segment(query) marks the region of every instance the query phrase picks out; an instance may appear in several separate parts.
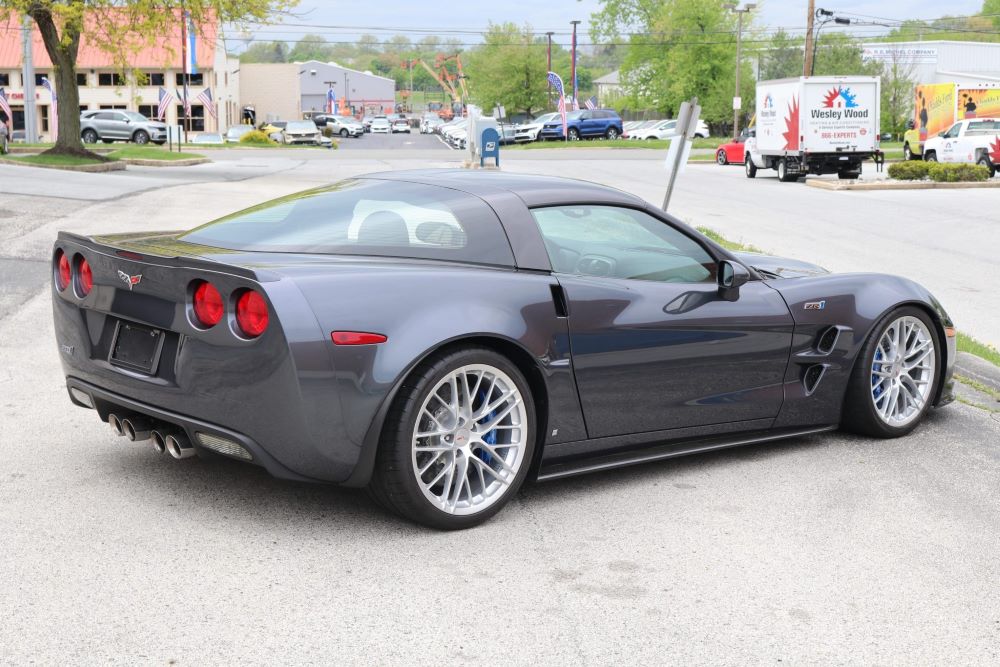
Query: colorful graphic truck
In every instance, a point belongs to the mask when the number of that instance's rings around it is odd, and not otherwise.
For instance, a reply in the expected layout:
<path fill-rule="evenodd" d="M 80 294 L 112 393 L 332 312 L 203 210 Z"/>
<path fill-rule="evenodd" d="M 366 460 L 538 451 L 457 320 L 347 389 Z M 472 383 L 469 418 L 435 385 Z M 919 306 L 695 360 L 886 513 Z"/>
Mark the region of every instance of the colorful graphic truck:
<path fill-rule="evenodd" d="M 924 152 L 924 141 L 949 129 L 957 121 L 969 118 L 1000 117 L 1000 83 L 965 84 L 949 83 L 936 83 L 934 84 L 918 84 L 914 90 L 914 116 L 911 128 L 904 135 L 904 159 L 920 159 Z"/>

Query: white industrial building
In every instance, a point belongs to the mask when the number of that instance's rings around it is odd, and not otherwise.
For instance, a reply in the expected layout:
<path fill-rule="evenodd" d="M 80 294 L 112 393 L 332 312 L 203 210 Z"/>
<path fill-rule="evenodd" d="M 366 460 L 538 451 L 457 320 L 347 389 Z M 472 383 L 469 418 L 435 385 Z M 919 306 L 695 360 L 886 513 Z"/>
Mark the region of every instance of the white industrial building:
<path fill-rule="evenodd" d="M 916 83 L 945 83 L 972 84 L 1000 82 L 1000 43 L 935 40 L 931 41 L 865 43 L 863 49 L 863 57 L 868 60 L 875 60 L 891 65 L 895 63 L 904 68 L 904 72 Z"/>
<path fill-rule="evenodd" d="M 307 61 L 294 63 L 244 63 L 241 67 L 241 102 L 244 107 L 253 107 L 258 121 L 295 119 L 326 111 L 328 90 L 332 89 L 337 101 L 338 113 L 353 115 L 392 113 L 395 103 L 395 80 L 374 74 L 320 61 Z"/>

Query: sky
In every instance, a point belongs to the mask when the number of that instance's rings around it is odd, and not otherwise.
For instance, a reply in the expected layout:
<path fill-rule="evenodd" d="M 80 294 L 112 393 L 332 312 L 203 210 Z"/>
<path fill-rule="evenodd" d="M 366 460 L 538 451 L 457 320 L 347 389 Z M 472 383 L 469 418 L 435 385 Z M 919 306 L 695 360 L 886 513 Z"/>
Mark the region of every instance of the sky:
<path fill-rule="evenodd" d="M 483 30 L 489 22 L 529 23 L 536 32 L 556 31 L 555 41 L 569 45 L 569 20 L 581 20 L 581 31 L 586 30 L 590 15 L 600 9 L 601 1 L 594 0 L 467 0 L 445 4 L 439 1 L 381 0 L 371 3 L 322 0 L 301 0 L 296 10 L 297 18 L 289 18 L 285 23 L 302 25 L 271 26 L 255 29 L 255 40 L 264 41 L 270 39 L 293 40 L 308 32 L 319 32 L 329 41 L 351 41 L 364 32 L 376 34 L 383 39 L 393 34 L 392 28 L 426 29 L 428 34 L 439 34 L 443 37 L 458 37 L 471 44 L 481 40 L 475 33 Z M 899 20 L 910 18 L 935 18 L 944 14 L 965 15 L 979 12 L 983 0 L 817 0 L 817 6 L 856 17 L 860 15 Z M 807 0 L 758 0 L 753 23 L 759 27 L 804 29 Z M 867 36 L 885 29 L 868 27 L 864 29 Z M 408 32 L 414 42 L 425 33 Z M 362 29 L 361 26 L 379 27 L 379 31 Z M 581 35 L 581 43 L 587 38 Z"/>

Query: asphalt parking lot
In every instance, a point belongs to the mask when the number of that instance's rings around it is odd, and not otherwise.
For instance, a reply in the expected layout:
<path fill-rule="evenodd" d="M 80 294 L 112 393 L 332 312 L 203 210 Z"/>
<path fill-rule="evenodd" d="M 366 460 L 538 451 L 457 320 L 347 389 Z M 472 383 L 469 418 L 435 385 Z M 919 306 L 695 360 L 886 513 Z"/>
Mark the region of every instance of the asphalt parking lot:
<path fill-rule="evenodd" d="M 462 154 L 427 144 L 400 151 L 406 137 L 366 137 L 344 150 L 216 151 L 213 164 L 187 168 L 139 168 L 111 174 L 75 174 L 0 165 L 0 550 L 0 663 L 299 664 L 415 664 L 479 662 L 501 664 L 996 664 L 1000 659 L 1000 419 L 961 403 L 940 410 L 909 438 L 880 441 L 833 433 L 527 487 L 497 519 L 475 530 L 449 534 L 431 532 L 388 516 L 357 491 L 277 481 L 255 467 L 220 459 L 172 461 L 145 444 L 126 444 L 89 412 L 69 405 L 51 327 L 47 262 L 55 230 L 99 232 L 187 228 L 238 208 L 350 175 L 388 169 L 454 165 Z M 1000 345 L 1000 324 L 989 284 L 1000 245 L 991 191 L 829 193 L 772 179 L 746 180 L 739 169 L 692 164 L 679 185 L 674 210 L 682 218 L 772 251 L 815 261 L 832 269 L 901 272 L 930 286 L 963 329 Z M 658 202 L 662 194 L 662 154 L 573 148 L 573 161 L 558 151 L 509 151 L 503 155 L 503 169 L 566 175 L 606 182 Z"/>

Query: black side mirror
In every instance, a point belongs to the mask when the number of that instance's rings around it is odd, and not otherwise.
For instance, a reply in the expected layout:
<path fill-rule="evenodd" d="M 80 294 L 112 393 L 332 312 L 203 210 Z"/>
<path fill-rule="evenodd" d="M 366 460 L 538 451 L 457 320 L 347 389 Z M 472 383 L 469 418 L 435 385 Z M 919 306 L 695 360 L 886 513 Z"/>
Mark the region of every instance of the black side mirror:
<path fill-rule="evenodd" d="M 750 278 L 750 274 L 747 268 L 741 264 L 727 260 L 723 260 L 719 263 L 718 272 L 718 281 L 719 291 L 722 296 L 730 300 L 735 300 L 738 296 L 740 287 L 748 282 Z"/>

